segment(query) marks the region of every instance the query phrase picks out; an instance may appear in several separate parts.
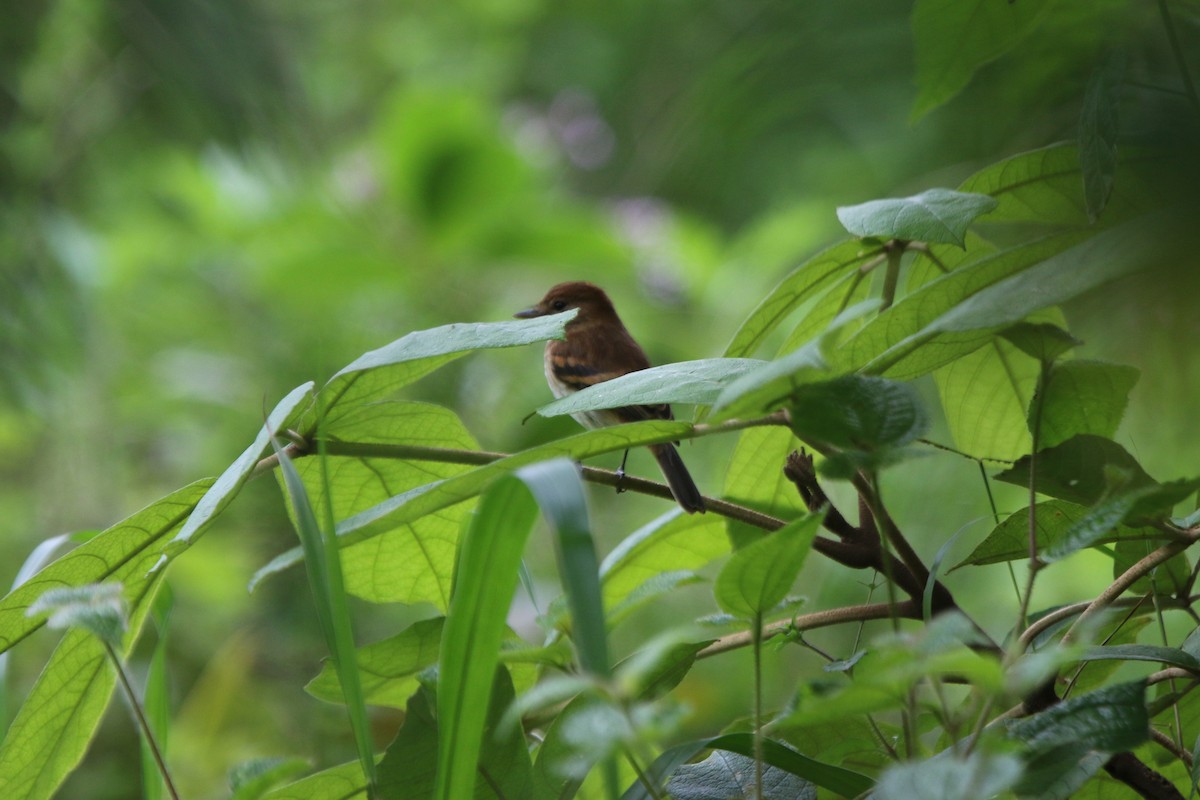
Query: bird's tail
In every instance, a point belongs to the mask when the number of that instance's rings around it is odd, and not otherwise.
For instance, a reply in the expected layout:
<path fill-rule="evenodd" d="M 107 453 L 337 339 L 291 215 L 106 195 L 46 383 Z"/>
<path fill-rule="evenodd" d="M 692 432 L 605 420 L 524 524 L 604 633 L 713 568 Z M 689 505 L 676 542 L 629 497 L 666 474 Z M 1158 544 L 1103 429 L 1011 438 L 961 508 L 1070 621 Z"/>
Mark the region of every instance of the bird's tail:
<path fill-rule="evenodd" d="M 688 513 L 705 512 L 706 508 L 703 497 L 687 469 L 676 448 L 670 444 L 662 444 L 649 447 L 659 464 L 674 497 L 680 506 Z"/>

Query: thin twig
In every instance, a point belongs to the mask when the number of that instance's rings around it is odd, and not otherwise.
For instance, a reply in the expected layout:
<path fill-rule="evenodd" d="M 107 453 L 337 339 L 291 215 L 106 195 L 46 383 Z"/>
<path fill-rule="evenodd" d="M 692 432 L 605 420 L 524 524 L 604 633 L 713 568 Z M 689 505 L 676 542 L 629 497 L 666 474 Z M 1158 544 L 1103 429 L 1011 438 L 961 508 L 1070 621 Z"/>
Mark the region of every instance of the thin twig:
<path fill-rule="evenodd" d="M 788 632 L 809 630 L 857 621 L 887 619 L 890 615 L 890 604 L 885 603 L 872 604 L 844 607 L 806 614 L 768 624 L 763 627 L 763 641 Z M 697 658 L 705 658 L 747 646 L 753 642 L 749 631 L 741 631 L 721 638 L 697 653 Z M 911 619 L 920 619 L 920 606 L 912 600 L 896 604 L 895 610 L 898 615 Z"/>

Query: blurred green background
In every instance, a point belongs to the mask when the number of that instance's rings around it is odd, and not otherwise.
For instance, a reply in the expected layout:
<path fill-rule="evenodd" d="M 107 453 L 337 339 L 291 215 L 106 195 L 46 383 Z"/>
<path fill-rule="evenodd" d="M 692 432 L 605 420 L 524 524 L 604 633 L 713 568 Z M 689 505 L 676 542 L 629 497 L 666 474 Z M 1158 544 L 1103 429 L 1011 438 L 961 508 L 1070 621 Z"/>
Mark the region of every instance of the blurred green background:
<path fill-rule="evenodd" d="M 1128 43 L 1142 68 L 1167 72 L 1164 32 L 1152 4 L 1061 0 L 1014 50 L 980 70 L 964 94 L 916 119 L 911 5 L 877 0 L 812 3 L 765 0 L 573 2 L 498 0 L 327 3 L 316 0 L 35 0 L 8 8 L 0 39 L 0 579 L 7 586 L 30 549 L 53 533 L 105 527 L 172 489 L 221 470 L 244 448 L 277 398 L 307 379 L 323 380 L 359 354 L 414 330 L 456 321 L 505 319 L 563 279 L 592 279 L 605 287 L 655 363 L 718 356 L 741 320 L 789 268 L 841 236 L 834 207 L 948 185 L 1005 156 L 1075 136 L 1084 84 L 1106 46 Z M 190 797 L 220 796 L 226 769 L 244 758 L 297 753 L 323 766 L 354 756 L 341 711 L 302 693 L 323 652 L 298 570 L 245 593 L 251 572 L 294 541 L 272 481 L 261 480 L 175 568 L 171 651 L 176 709 L 171 756 Z M 1195 473 L 1196 427 L 1197 277 L 1188 271 L 1087 298 L 1066 310 L 1087 355 L 1132 363 L 1144 371 L 1120 440 L 1160 479 Z M 571 420 L 520 420 L 546 399 L 539 347 L 466 358 L 423 381 L 412 395 L 453 407 L 487 450 L 512 450 L 571 430 Z M 991 527 L 975 465 L 939 455 L 909 464 L 887 487 L 897 518 L 928 559 L 959 529 L 966 549 Z M 135 794 L 136 740 L 125 714 L 113 712 L 64 797 L 119 798 Z M 741 713 L 749 698 L 729 694 L 727 674 L 746 659 L 701 666 L 683 689 L 696 731 Z M 865 601 L 867 576 L 813 562 L 802 584 L 811 609 Z M 659 501 L 594 494 L 603 549 L 666 508 Z M 1007 571 L 996 566 L 990 580 L 950 581 L 966 608 L 1002 630 L 1012 597 Z M 1170 129 L 1174 111 L 1156 92 L 1132 90 L 1123 103 L 1122 128 L 1129 137 Z M 1108 583 L 1107 561 L 1095 569 L 1049 570 L 1044 603 L 1078 598 Z M 698 587 L 622 634 L 626 648 L 657 626 L 712 610 L 707 588 Z M 705 492 L 716 495 L 732 440 L 692 444 L 683 451 Z M 362 642 L 393 633 L 422 610 L 360 608 Z M 15 652 L 12 696 L 30 684 L 53 637 Z M 785 696 L 792 672 L 821 663 L 797 650 L 774 666 L 774 695 Z M 842 656 L 854 631 L 812 637 Z M 377 735 L 385 743 L 398 719 L 381 711 Z M 647 456 L 635 453 L 633 471 L 656 475 Z M 1193 18 L 1180 21 L 1184 40 L 1197 41 Z M 1001 493 L 1002 511 L 1018 508 L 1020 497 Z"/>

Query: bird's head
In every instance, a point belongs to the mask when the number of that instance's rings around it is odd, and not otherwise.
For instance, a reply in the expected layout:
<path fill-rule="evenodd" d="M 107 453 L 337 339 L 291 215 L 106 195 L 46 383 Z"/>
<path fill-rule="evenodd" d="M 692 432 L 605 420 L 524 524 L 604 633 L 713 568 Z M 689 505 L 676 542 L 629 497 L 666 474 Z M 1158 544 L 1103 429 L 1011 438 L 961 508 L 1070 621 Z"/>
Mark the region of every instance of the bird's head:
<path fill-rule="evenodd" d="M 513 314 L 517 318 L 530 318 L 554 314 L 573 309 L 578 309 L 578 314 L 568 325 L 608 317 L 616 317 L 615 309 L 605 292 L 596 285 L 585 282 L 566 282 L 552 287 L 547 293 L 534 307 Z"/>

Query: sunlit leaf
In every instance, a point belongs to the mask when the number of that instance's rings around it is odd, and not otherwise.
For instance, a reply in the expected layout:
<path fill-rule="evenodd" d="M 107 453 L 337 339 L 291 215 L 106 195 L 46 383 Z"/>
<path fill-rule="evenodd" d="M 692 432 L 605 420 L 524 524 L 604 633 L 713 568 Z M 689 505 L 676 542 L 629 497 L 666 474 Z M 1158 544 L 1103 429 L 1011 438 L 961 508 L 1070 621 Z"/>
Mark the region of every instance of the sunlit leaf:
<path fill-rule="evenodd" d="M 990 343 L 937 370 L 934 377 L 953 443 L 958 450 L 977 458 L 1012 460 L 1030 452 L 1031 438 L 1025 422 L 1030 402 L 1034 395 L 1039 372 L 1038 365 L 1010 343 L 994 337 Z"/>
<path fill-rule="evenodd" d="M 390 530 L 475 497 L 492 481 L 528 464 L 563 456 L 579 459 L 642 445 L 676 441 L 693 428 L 688 423 L 649 421 L 590 431 L 541 445 L 436 482 L 417 487 L 379 503 L 338 524 L 340 546 L 347 547 L 370 540 Z M 300 552 L 295 549 L 282 554 L 256 573 L 252 586 L 269 575 L 299 563 Z"/>
<path fill-rule="evenodd" d="M 0 650 L 7 650 L 24 639 L 44 624 L 44 620 L 26 616 L 27 607 L 47 589 L 119 580 L 128 590 L 158 563 L 160 550 L 179 529 L 212 484 L 212 479 L 205 479 L 185 487 L 155 502 L 51 563 L 0 600 Z"/>
<path fill-rule="evenodd" d="M 610 611 L 626 600 L 641 586 L 659 576 L 695 570 L 728 553 L 729 547 L 724 521 L 715 515 L 689 515 L 676 508 L 640 528 L 621 541 L 604 559 L 600 566 L 601 584 L 605 605 Z"/>
<path fill-rule="evenodd" d="M 393 527 L 367 542 L 343 548 L 343 563 L 347 592 L 375 602 L 429 603 L 442 610 L 448 605 L 454 556 L 463 519 L 470 510 L 473 502 L 463 502 Z M 389 499 L 439 480 L 464 474 L 472 469 L 470 465 L 383 453 L 372 454 L 367 447 L 362 455 L 329 455 L 330 497 L 334 519 L 344 520 Z M 478 450 L 478 444 L 452 410 L 425 403 L 400 401 L 365 404 L 350 410 L 326 427 L 325 435 L 337 442 Z M 320 463 L 313 457 L 294 462 L 313 500 L 315 513 L 323 516 L 327 499 L 322 487 Z"/>

